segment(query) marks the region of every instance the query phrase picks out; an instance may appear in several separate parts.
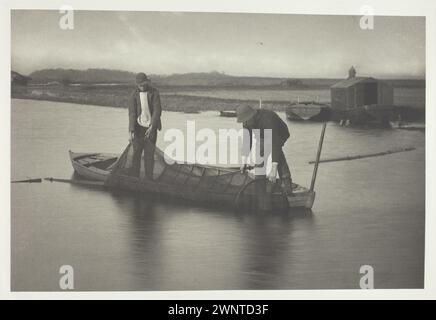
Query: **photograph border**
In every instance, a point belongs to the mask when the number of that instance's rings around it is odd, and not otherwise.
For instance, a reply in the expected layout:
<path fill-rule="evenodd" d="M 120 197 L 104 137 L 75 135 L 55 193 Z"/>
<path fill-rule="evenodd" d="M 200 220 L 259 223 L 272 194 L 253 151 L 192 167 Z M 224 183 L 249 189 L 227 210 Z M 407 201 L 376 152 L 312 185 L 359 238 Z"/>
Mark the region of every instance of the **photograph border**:
<path fill-rule="evenodd" d="M 436 127 L 436 94 L 428 88 L 436 88 L 436 8 L 433 0 L 396 1 L 392 0 L 365 1 L 315 0 L 292 3 L 288 1 L 254 1 L 234 0 L 215 1 L 187 0 L 183 1 L 169 0 L 156 2 L 135 0 L 126 0 L 122 2 L 112 0 L 99 3 L 81 0 L 63 1 L 40 0 L 37 2 L 30 0 L 10 1 L 0 4 L 1 37 L 6 43 L 1 46 L 1 92 L 0 143 L 3 149 L 0 156 L 0 166 L 2 170 L 0 189 L 1 214 L 0 219 L 0 298 L 5 299 L 178 299 L 186 300 L 193 299 L 272 299 L 276 300 L 291 299 L 425 299 L 436 298 L 436 241 L 434 231 L 436 227 L 434 215 L 435 203 L 435 177 L 436 143 L 434 143 Z M 424 289 L 360 290 L 273 290 L 204 291 L 102 292 L 11 292 L 11 203 L 10 184 L 11 162 L 11 96 L 10 91 L 11 49 L 11 9 L 48 9 L 57 10 L 67 4 L 78 10 L 157 11 L 262 13 L 326 15 L 362 15 L 360 9 L 364 6 L 373 6 L 376 15 L 391 16 L 426 16 L 426 131 L 425 135 L 426 155 L 426 178 L 425 247 L 425 262 Z"/>

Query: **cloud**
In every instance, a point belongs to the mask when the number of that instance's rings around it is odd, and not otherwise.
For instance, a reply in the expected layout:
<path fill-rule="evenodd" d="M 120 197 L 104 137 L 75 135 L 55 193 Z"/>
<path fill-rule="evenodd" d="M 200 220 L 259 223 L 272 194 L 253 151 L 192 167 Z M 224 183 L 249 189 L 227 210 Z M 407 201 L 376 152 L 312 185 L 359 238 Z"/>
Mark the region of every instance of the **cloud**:
<path fill-rule="evenodd" d="M 77 13 L 76 30 L 66 33 L 60 31 L 56 22 L 59 16 L 58 11 L 25 11 L 12 14 L 12 67 L 28 73 L 37 69 L 50 67 L 87 68 L 109 68 L 133 71 L 141 69 L 149 73 L 160 73 L 205 72 L 216 70 L 238 75 L 336 77 L 345 75 L 350 65 L 359 65 L 359 71 L 375 76 L 382 75 L 393 76 L 397 74 L 423 75 L 425 71 L 425 19 L 409 17 L 377 17 L 377 28 L 370 32 L 362 32 L 352 17 L 245 14 L 229 14 L 162 12 L 95 12 L 89 11 Z M 259 42 L 265 43 L 260 47 Z"/>

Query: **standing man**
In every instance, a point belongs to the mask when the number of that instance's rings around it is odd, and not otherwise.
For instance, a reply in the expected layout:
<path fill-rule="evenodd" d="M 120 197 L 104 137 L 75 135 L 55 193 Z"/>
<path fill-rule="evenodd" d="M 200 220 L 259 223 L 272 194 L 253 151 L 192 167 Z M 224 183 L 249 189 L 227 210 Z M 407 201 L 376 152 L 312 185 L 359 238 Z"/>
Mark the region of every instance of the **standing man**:
<path fill-rule="evenodd" d="M 287 195 L 292 195 L 292 182 L 291 173 L 284 154 L 282 148 L 290 136 L 289 130 L 287 124 L 273 111 L 262 109 L 256 110 L 248 106 L 239 106 L 236 111 L 238 122 L 243 124 L 244 129 L 247 129 L 249 133 L 249 144 L 244 138 L 243 147 L 243 158 L 244 160 L 241 169 L 243 173 L 247 167 L 246 160 L 252 148 L 252 131 L 256 129 L 260 131 L 260 154 L 264 159 L 264 166 L 270 154 L 264 154 L 264 130 L 271 130 L 272 145 L 271 146 L 272 168 L 268 178 L 271 182 L 275 183 L 277 178 L 277 172 L 279 175 L 282 183 L 282 187 Z"/>
<path fill-rule="evenodd" d="M 160 131 L 162 127 L 161 120 L 161 115 L 162 111 L 159 91 L 151 85 L 151 83 L 145 73 L 138 73 L 136 77 L 136 83 L 137 87 L 133 93 L 128 107 L 129 119 L 129 138 L 133 147 L 133 159 L 131 175 L 139 177 L 140 173 L 141 156 L 144 150 L 145 166 L 145 174 L 148 179 L 153 179 L 154 153 L 154 147 L 156 144 L 158 130 Z M 146 144 L 146 139 L 151 142 Z"/>

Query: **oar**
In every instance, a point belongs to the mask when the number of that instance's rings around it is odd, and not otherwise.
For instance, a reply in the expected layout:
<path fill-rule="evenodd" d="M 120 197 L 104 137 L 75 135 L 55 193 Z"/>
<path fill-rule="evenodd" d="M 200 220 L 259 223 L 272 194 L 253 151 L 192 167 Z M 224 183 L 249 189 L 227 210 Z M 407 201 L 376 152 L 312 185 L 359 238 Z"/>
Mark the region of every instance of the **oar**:
<path fill-rule="evenodd" d="M 11 183 L 41 183 L 42 181 L 42 179 L 40 178 L 36 178 L 34 179 L 21 180 L 11 181 Z"/>
<path fill-rule="evenodd" d="M 48 177 L 49 178 L 44 178 L 44 180 L 52 182 L 58 182 L 74 184 L 80 185 L 95 186 L 99 186 L 103 187 L 105 185 L 103 181 L 95 181 L 67 179 L 62 179 L 58 178 Z"/>

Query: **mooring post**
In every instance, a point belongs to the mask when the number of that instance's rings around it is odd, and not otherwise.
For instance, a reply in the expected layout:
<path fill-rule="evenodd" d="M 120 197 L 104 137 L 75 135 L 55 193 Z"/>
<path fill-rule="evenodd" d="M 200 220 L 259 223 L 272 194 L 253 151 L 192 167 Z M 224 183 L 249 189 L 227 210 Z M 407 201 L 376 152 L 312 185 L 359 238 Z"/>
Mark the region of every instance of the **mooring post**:
<path fill-rule="evenodd" d="M 311 192 L 315 191 L 314 190 L 315 183 L 318 169 L 321 153 L 324 137 L 327 123 L 325 122 L 323 125 L 321 134 L 318 147 L 317 155 L 314 167 L 310 189 Z"/>

